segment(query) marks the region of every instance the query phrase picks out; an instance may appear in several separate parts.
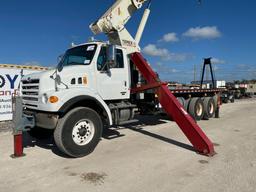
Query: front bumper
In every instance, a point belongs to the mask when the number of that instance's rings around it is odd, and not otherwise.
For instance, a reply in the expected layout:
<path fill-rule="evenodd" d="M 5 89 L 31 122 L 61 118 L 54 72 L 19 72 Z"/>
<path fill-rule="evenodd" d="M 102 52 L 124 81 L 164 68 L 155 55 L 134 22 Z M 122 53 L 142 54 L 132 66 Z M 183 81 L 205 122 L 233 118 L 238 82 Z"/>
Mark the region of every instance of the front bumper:
<path fill-rule="evenodd" d="M 13 98 L 13 104 L 12 109 L 13 107 L 13 114 L 14 130 L 15 132 L 24 131 L 34 128 L 36 126 L 47 129 L 55 129 L 59 118 L 59 115 L 54 113 L 48 113 L 35 110 L 25 109 L 23 107 L 22 102 L 22 98 L 18 96 Z"/>
<path fill-rule="evenodd" d="M 60 115 L 51 113 L 46 113 L 38 111 L 32 110 L 24 110 L 24 114 L 28 116 L 33 116 L 35 120 L 35 126 L 42 128 L 49 129 L 55 129 Z"/>

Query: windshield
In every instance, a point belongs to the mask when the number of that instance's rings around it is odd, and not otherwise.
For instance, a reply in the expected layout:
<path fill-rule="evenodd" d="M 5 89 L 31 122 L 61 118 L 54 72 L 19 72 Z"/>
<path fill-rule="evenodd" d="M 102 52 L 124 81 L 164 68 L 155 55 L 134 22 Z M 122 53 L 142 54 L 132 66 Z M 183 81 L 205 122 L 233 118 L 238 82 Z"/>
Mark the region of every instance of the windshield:
<path fill-rule="evenodd" d="M 58 66 L 62 66 L 62 67 L 74 65 L 89 65 L 91 62 L 94 56 L 97 46 L 96 44 L 87 44 L 89 45 L 84 45 L 69 49 L 66 52 L 62 58 Z"/>

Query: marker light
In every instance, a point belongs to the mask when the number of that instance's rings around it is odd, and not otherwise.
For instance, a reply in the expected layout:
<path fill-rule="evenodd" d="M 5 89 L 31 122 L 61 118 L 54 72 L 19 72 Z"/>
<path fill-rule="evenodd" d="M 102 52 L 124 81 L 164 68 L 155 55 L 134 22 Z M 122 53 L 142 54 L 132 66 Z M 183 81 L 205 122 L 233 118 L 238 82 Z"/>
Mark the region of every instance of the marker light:
<path fill-rule="evenodd" d="M 83 84 L 86 85 L 87 83 L 87 77 L 85 75 L 83 78 Z"/>
<path fill-rule="evenodd" d="M 58 102 L 59 98 L 56 96 L 50 96 L 49 99 L 50 104 L 51 103 L 55 103 Z"/>

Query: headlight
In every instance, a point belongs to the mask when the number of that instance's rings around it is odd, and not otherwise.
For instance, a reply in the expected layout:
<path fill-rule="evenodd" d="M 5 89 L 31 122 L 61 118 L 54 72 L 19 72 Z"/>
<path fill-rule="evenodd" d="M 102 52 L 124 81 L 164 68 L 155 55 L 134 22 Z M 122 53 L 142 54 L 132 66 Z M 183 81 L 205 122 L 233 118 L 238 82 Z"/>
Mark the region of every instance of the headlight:
<path fill-rule="evenodd" d="M 43 94 L 42 99 L 42 101 L 45 105 L 47 103 L 48 99 L 48 98 L 47 94 Z"/>

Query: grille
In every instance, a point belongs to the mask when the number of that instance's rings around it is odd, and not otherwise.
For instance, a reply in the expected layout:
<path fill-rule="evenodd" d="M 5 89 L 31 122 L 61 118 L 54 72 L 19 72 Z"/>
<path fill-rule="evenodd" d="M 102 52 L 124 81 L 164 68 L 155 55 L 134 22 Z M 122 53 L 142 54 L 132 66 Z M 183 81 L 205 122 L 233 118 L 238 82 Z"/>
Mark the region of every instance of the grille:
<path fill-rule="evenodd" d="M 26 106 L 31 106 L 36 107 L 35 102 L 38 102 L 39 90 L 39 83 L 40 83 L 39 79 L 32 79 L 30 80 L 22 80 L 22 85 L 21 83 L 22 88 L 21 90 L 23 102 L 24 102 Z M 33 103 L 28 103 L 31 102 Z"/>
<path fill-rule="evenodd" d="M 22 83 L 25 84 L 39 84 L 39 79 L 33 79 L 29 80 L 23 80 Z"/>

